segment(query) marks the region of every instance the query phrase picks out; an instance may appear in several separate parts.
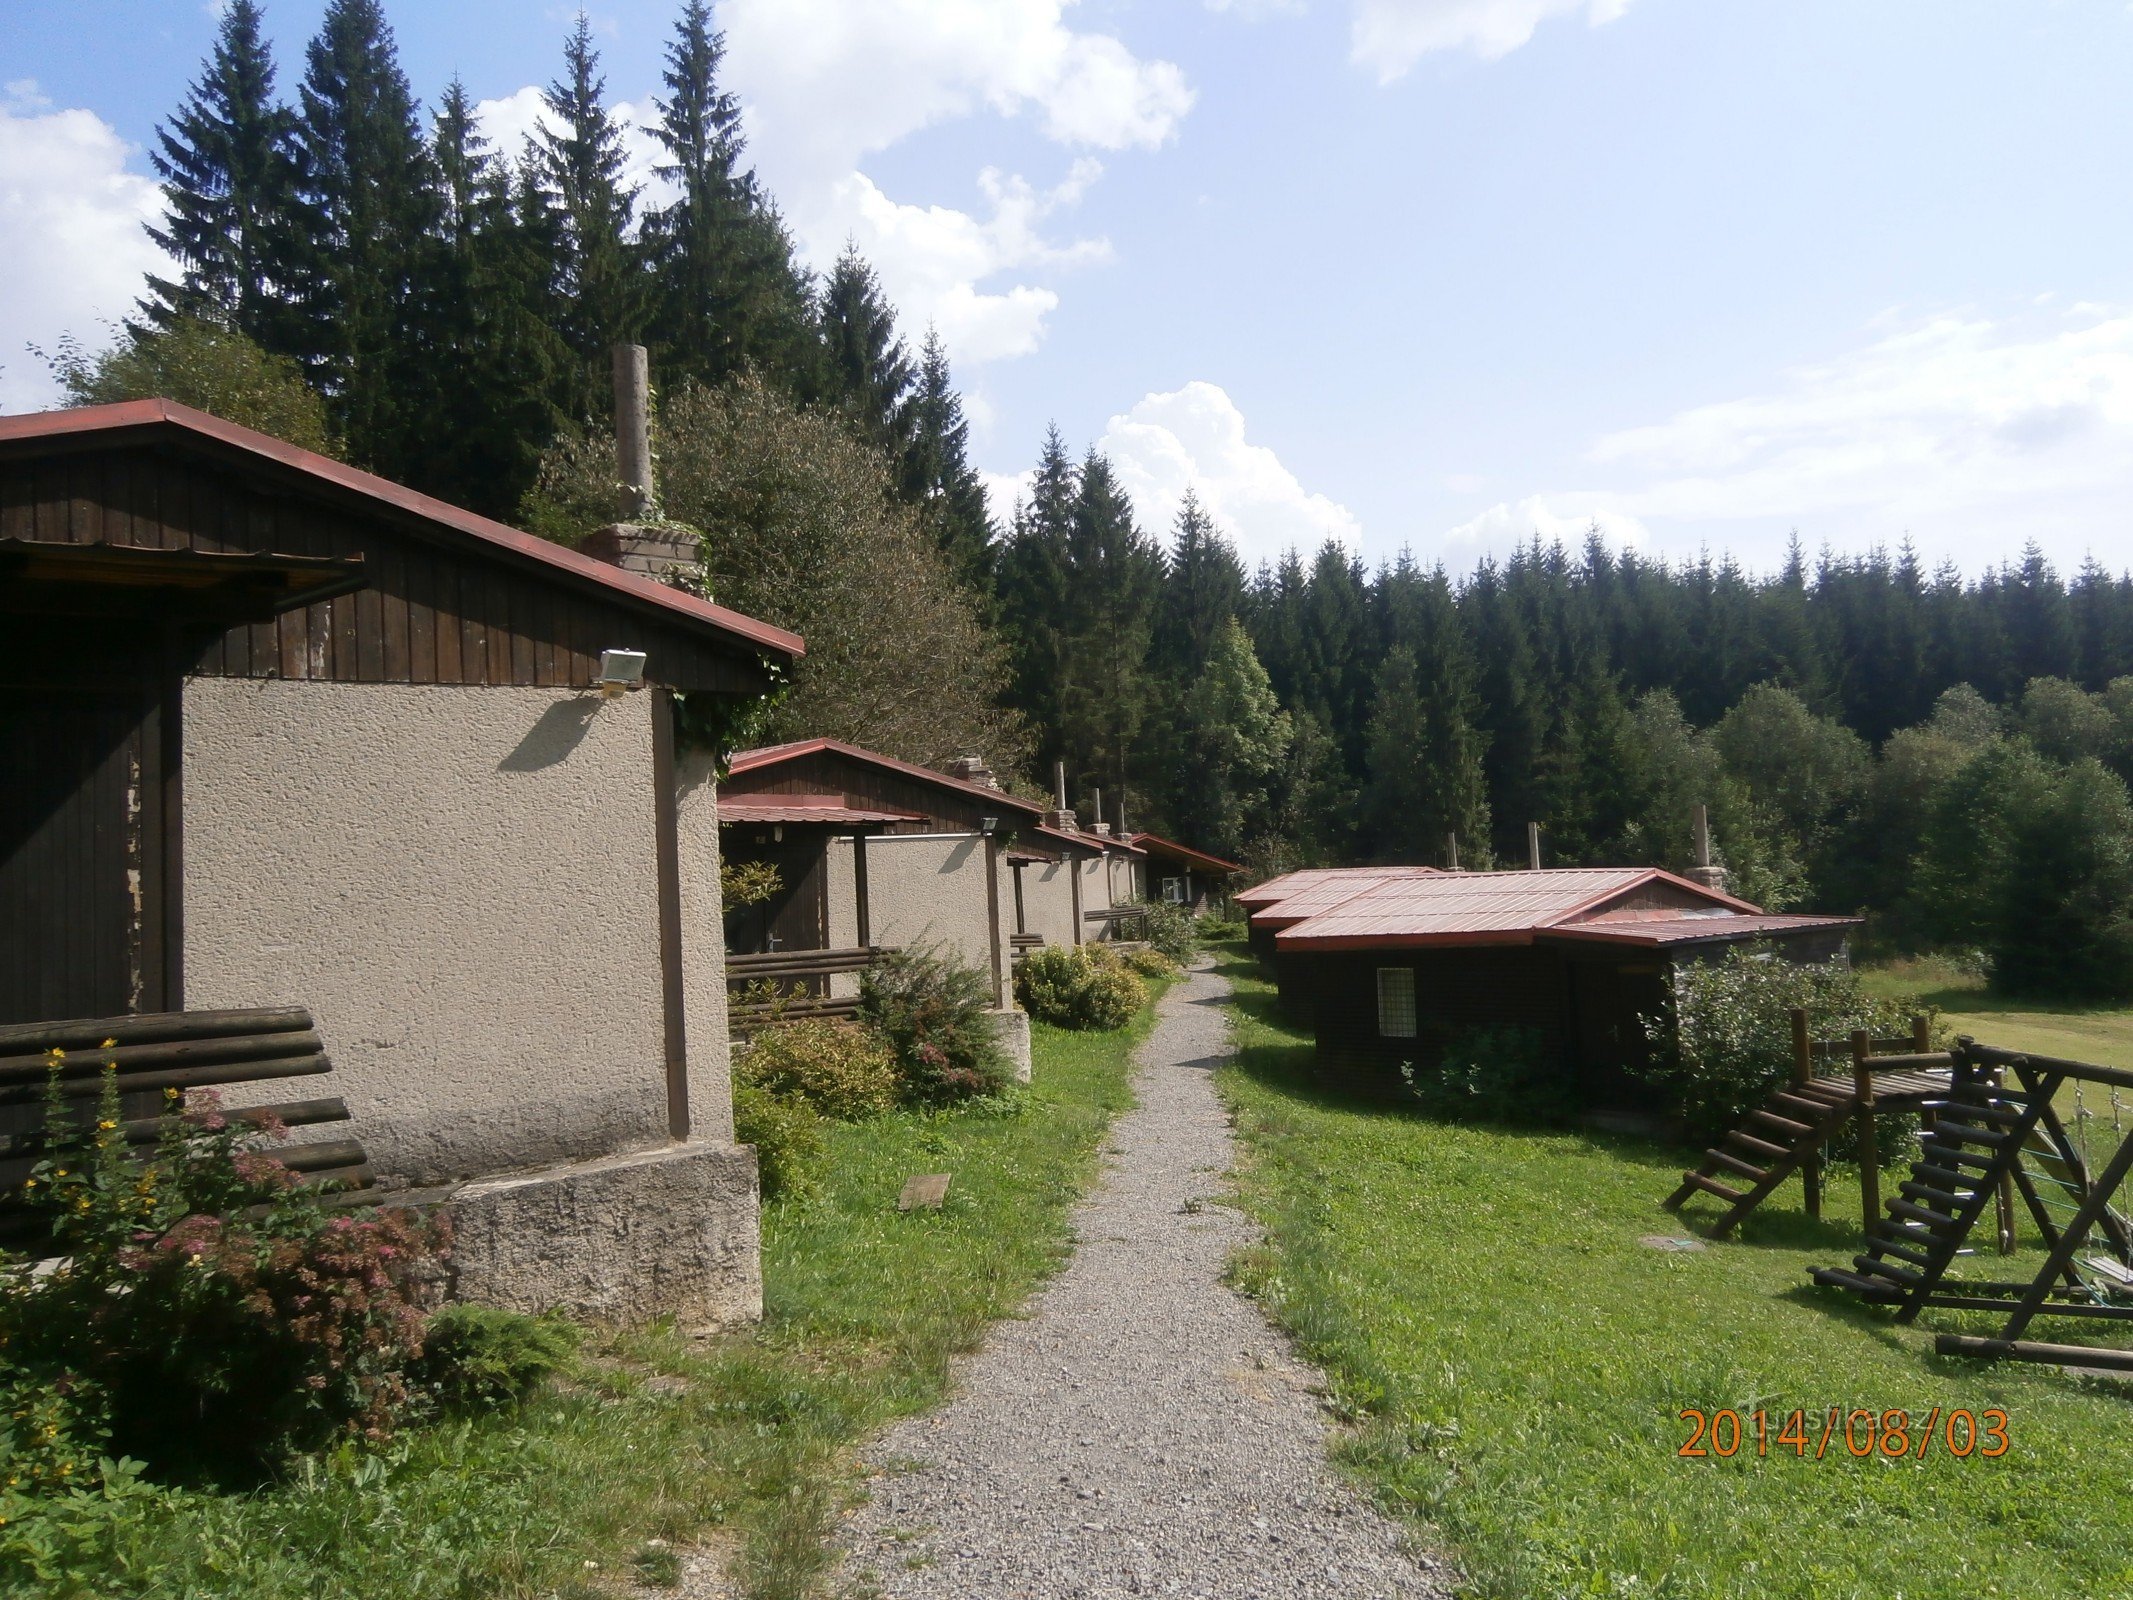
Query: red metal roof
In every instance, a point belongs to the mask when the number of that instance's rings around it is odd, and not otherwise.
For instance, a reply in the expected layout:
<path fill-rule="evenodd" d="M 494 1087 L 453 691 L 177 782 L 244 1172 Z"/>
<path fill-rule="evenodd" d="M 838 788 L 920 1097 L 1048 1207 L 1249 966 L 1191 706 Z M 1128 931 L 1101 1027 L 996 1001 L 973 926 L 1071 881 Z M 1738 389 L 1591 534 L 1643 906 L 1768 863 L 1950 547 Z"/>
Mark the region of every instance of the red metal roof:
<path fill-rule="evenodd" d="M 0 416 L 0 444 L 127 432 L 151 435 L 167 432 L 224 447 L 477 541 L 507 555 L 544 567 L 561 579 L 600 586 L 619 600 L 659 610 L 761 653 L 795 660 L 806 652 L 801 636 L 592 558 L 390 481 L 168 399 L 157 398 L 54 411 Z"/>
<path fill-rule="evenodd" d="M 1024 813 L 1041 817 L 1046 807 L 1002 790 L 961 779 L 942 772 L 827 738 L 812 738 L 737 753 L 728 763 L 728 773 L 742 773 L 770 767 L 811 754 L 828 752 Z"/>
<path fill-rule="evenodd" d="M 1172 856 L 1217 873 L 1239 873 L 1245 870 L 1243 866 L 1144 831 L 1128 835 L 1126 842 L 1150 854 Z"/>
<path fill-rule="evenodd" d="M 1760 907 L 1657 869 L 1631 867 L 1488 872 L 1449 872 L 1389 878 L 1278 932 L 1276 948 L 1322 950 L 1532 942 L 1540 931 L 1587 920 L 1641 887 L 1663 885 L 1714 911 L 1761 917 Z M 1597 924 L 1618 937 L 1657 926 L 1657 918 L 1642 916 Z M 1678 919 L 1693 922 L 1709 915 L 1699 910 L 1681 910 Z M 1273 909 L 1284 921 L 1294 898 Z"/>
<path fill-rule="evenodd" d="M 1393 866 L 1378 868 L 1330 869 L 1277 901 L 1250 913 L 1249 922 L 1256 928 L 1282 930 L 1326 913 L 1387 884 L 1427 876 L 1443 876 L 1434 868 Z"/>
<path fill-rule="evenodd" d="M 1319 883 L 1333 880 L 1359 872 L 1374 872 L 1382 869 L 1352 868 L 1317 868 L 1294 870 L 1238 892 L 1231 896 L 1234 902 L 1251 910 L 1262 908 Z"/>
<path fill-rule="evenodd" d="M 1866 919 L 1857 916 L 1720 913 L 1713 915 L 1690 915 L 1627 921 L 1589 921 L 1546 930 L 1536 936 L 1545 941 L 1569 940 L 1657 946 L 1713 941 L 1733 941 L 1860 925 Z"/>
<path fill-rule="evenodd" d="M 853 806 L 846 795 L 827 793 L 803 793 L 756 796 L 720 797 L 716 805 L 720 824 L 881 824 L 925 821 L 921 813 L 886 808 Z"/>

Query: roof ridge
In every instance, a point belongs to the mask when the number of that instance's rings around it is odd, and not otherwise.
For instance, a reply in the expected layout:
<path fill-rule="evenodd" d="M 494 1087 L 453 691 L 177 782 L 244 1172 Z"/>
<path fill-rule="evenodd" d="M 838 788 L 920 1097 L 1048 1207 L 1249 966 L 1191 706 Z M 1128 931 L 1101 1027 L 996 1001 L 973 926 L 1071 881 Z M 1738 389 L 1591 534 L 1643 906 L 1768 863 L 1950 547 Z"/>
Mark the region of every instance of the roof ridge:
<path fill-rule="evenodd" d="M 89 436 L 100 432 L 163 425 L 250 455 L 440 527 L 445 528 L 732 635 L 759 649 L 794 658 L 805 655 L 805 641 L 800 635 L 665 584 L 638 575 L 397 482 L 162 396 L 104 405 L 0 416 L 0 442 Z"/>

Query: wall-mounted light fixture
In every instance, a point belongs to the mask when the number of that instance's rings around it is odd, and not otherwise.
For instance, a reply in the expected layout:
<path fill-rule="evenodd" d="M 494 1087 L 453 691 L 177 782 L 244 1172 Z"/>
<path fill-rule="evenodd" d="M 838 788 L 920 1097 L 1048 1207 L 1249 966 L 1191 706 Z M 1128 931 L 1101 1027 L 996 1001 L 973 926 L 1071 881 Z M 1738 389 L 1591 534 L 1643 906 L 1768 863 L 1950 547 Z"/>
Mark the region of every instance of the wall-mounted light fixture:
<path fill-rule="evenodd" d="M 999 826 L 1000 818 L 992 816 L 986 816 L 980 818 L 979 830 L 983 836 L 989 839 L 997 833 Z"/>
<path fill-rule="evenodd" d="M 644 683 L 646 653 L 638 650 L 606 649 L 601 652 L 598 676 L 595 681 L 604 698 L 613 698 L 625 692 L 641 689 Z"/>

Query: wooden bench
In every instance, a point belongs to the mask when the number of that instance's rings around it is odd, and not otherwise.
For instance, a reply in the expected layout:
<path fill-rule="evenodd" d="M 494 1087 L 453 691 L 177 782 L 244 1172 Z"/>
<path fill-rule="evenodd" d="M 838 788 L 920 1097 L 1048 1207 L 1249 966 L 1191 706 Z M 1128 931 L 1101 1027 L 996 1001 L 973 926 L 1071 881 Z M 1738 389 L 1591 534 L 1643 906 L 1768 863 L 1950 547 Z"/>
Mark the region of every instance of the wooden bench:
<path fill-rule="evenodd" d="M 828 992 L 831 975 L 864 971 L 889 951 L 885 947 L 865 946 L 839 949 L 795 950 L 729 955 L 726 959 L 728 991 L 735 991 L 729 1004 L 729 1034 L 740 1039 L 758 1030 L 774 1016 L 790 1020 L 820 1017 L 850 1018 L 858 1013 L 858 996 L 834 996 Z M 778 988 L 779 998 L 768 1003 L 749 991 L 760 984 Z"/>
<path fill-rule="evenodd" d="M 138 1153 L 156 1144 L 173 1106 L 165 1093 L 323 1075 L 333 1068 L 307 1009 L 288 1007 L 130 1015 L 0 1026 L 0 1196 L 0 1231 L 14 1240 L 35 1232 L 35 1216 L 20 1202 L 19 1187 L 42 1154 L 50 1050 L 61 1049 L 60 1087 L 85 1127 L 93 1118 L 107 1065 L 115 1069 L 125 1136 Z M 337 1192 L 366 1190 L 376 1180 L 359 1140 L 336 1139 L 274 1146 L 268 1152 L 308 1184 Z M 289 1128 L 348 1121 L 351 1113 L 337 1096 L 228 1108 L 226 1116 L 260 1126 L 273 1118 Z"/>

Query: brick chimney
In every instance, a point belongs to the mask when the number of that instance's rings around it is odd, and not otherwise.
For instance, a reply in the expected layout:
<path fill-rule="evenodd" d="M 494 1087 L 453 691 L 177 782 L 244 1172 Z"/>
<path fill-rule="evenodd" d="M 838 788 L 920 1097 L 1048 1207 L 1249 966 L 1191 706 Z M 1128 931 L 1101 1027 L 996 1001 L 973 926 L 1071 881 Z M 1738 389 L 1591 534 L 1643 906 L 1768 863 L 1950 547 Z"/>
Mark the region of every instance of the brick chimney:
<path fill-rule="evenodd" d="M 1728 875 L 1725 868 L 1713 865 L 1707 806 L 1698 803 L 1693 813 L 1694 846 L 1697 863 L 1685 874 L 1690 880 L 1707 889 L 1720 893 L 1727 893 Z"/>
<path fill-rule="evenodd" d="M 997 790 L 1002 787 L 980 754 L 972 754 L 952 759 L 945 769 L 950 776 L 988 788 Z"/>
<path fill-rule="evenodd" d="M 700 550 L 697 532 L 681 524 L 666 522 L 659 517 L 650 446 L 648 360 L 644 346 L 620 343 L 613 349 L 613 371 L 620 520 L 590 533 L 580 544 L 579 552 L 647 578 L 700 592 Z"/>
<path fill-rule="evenodd" d="M 1075 813 L 1068 807 L 1066 797 L 1066 782 L 1063 760 L 1055 763 L 1055 783 L 1054 806 L 1044 814 L 1044 825 L 1059 831 L 1078 832 L 1079 826 Z"/>

